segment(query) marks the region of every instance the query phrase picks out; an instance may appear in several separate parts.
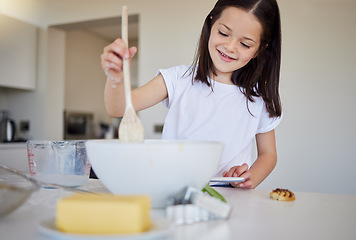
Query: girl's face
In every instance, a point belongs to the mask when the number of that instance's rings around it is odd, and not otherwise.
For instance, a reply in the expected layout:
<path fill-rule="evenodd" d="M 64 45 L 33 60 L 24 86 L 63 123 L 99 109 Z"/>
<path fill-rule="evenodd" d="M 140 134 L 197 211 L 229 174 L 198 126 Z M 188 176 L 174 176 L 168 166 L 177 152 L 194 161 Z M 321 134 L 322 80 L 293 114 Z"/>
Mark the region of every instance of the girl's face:
<path fill-rule="evenodd" d="M 211 32 L 208 44 L 209 53 L 215 67 L 217 76 L 214 77 L 214 80 L 231 84 L 231 76 L 234 71 L 244 66 L 253 58 L 257 56 L 257 51 L 259 47 L 262 31 L 262 27 L 259 21 L 253 14 L 239 8 L 233 7 L 227 7 L 222 13 L 219 19 L 216 20 L 211 29 Z"/>

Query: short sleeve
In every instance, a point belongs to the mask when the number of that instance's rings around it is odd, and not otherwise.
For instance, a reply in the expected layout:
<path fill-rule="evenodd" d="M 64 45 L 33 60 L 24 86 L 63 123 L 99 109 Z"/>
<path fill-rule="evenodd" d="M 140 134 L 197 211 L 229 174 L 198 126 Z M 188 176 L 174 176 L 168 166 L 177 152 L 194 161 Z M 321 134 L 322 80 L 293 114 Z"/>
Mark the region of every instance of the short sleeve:
<path fill-rule="evenodd" d="M 160 73 L 163 76 L 166 86 L 168 94 L 168 98 L 167 98 L 161 102 L 165 105 L 168 109 L 171 105 L 172 101 L 174 98 L 174 93 L 176 88 L 178 84 L 179 79 L 181 79 L 183 75 L 187 70 L 187 66 L 183 65 L 181 66 L 177 66 L 166 69 L 159 69 L 156 75 L 157 77 Z"/>
<path fill-rule="evenodd" d="M 256 134 L 269 132 L 277 127 L 281 121 L 283 117 L 283 112 L 282 115 L 279 117 L 269 117 L 269 113 L 267 111 L 265 107 L 264 107 L 262 112 L 258 127 L 257 132 Z"/>

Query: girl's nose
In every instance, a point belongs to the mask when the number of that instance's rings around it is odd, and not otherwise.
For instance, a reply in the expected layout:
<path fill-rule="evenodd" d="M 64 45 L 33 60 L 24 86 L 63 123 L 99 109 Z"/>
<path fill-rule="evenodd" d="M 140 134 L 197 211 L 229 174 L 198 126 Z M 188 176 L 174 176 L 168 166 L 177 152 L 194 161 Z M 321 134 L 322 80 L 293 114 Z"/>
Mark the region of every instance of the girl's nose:
<path fill-rule="evenodd" d="M 228 41 L 226 41 L 224 45 L 225 49 L 230 52 L 236 52 L 237 50 L 237 45 L 236 41 L 230 40 Z"/>

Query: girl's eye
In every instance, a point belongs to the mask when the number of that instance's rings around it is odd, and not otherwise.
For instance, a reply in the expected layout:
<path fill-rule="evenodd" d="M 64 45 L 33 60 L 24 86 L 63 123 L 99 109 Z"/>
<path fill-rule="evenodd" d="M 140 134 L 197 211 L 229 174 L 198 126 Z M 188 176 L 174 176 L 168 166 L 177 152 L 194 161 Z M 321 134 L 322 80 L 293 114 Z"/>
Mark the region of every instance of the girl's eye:
<path fill-rule="evenodd" d="M 249 49 L 250 47 L 250 46 L 242 42 L 241 41 L 241 45 L 244 47 Z"/>
<path fill-rule="evenodd" d="M 219 31 L 219 34 L 225 37 L 229 37 L 228 36 L 226 33 Z"/>

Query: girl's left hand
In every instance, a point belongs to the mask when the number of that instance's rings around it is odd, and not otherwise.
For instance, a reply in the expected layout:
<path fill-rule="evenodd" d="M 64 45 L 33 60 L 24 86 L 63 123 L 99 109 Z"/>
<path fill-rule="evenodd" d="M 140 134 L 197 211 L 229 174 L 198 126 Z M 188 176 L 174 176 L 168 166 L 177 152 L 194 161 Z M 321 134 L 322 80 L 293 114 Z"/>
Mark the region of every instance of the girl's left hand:
<path fill-rule="evenodd" d="M 247 164 L 245 162 L 243 165 L 239 166 L 235 166 L 231 168 L 230 169 L 228 172 L 224 172 L 223 175 L 223 177 L 241 177 L 245 178 L 245 182 L 241 183 L 229 183 L 234 187 L 236 187 L 250 189 L 254 188 L 254 186 L 253 181 L 249 178 L 251 177 L 251 173 Z"/>

